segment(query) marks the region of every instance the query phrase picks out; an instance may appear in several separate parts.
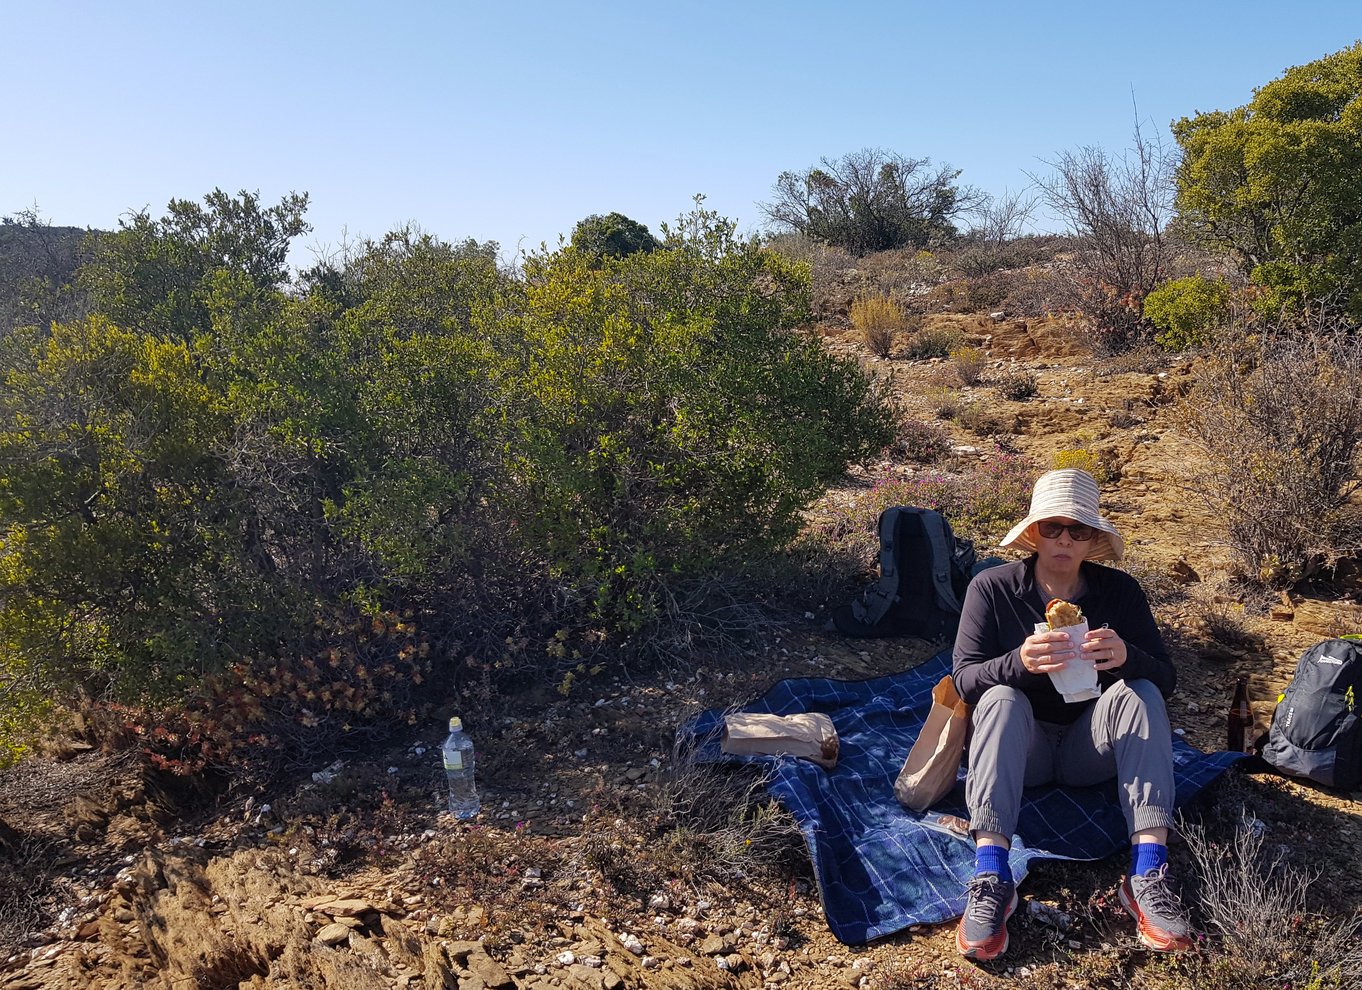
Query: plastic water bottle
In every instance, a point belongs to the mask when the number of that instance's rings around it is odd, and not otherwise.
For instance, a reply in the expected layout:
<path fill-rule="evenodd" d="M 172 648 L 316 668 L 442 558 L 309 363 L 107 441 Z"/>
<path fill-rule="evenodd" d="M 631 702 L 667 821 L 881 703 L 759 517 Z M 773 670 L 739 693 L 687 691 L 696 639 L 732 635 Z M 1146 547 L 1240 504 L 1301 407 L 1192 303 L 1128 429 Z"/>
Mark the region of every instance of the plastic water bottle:
<path fill-rule="evenodd" d="M 463 730 L 461 719 L 456 716 L 449 719 L 450 732 L 443 745 L 443 759 L 448 781 L 448 811 L 460 819 L 468 819 L 477 815 L 480 809 L 480 800 L 477 793 L 474 776 L 475 764 L 474 745 L 471 739 Z"/>

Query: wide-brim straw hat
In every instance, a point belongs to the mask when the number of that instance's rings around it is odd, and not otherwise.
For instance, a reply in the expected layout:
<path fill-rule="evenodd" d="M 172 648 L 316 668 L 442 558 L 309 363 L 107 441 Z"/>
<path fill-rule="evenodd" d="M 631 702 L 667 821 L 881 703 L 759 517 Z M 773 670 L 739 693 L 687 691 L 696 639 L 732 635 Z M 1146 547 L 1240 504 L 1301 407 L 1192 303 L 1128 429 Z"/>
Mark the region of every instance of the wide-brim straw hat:
<path fill-rule="evenodd" d="M 1096 481 L 1089 473 L 1080 469 L 1062 469 L 1048 472 L 1037 480 L 1034 487 L 1029 511 L 1025 518 L 1010 530 L 1002 542 L 1003 547 L 1015 547 L 1032 552 L 1038 551 L 1032 524 L 1043 520 L 1061 517 L 1088 524 L 1097 530 L 1089 544 L 1085 559 L 1119 561 L 1123 557 L 1124 541 L 1115 527 L 1098 513 L 1099 490 Z"/>

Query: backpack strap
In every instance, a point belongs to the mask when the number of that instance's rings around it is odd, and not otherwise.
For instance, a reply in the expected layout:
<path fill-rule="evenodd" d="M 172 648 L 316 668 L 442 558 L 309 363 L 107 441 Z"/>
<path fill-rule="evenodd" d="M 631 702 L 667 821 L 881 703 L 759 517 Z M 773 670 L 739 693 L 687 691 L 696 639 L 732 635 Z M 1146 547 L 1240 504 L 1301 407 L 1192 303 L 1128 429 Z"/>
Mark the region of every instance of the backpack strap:
<path fill-rule="evenodd" d="M 932 510 L 922 511 L 921 519 L 932 550 L 932 579 L 939 605 L 958 615 L 962 610 L 962 605 L 956 594 L 952 579 L 952 566 L 957 548 L 954 537 L 949 530 L 949 525 L 941 514 Z"/>
<path fill-rule="evenodd" d="M 876 584 L 866 589 L 861 598 L 851 603 L 852 616 L 858 621 L 870 626 L 877 625 L 888 613 L 890 609 L 899 599 L 899 578 L 896 559 L 898 528 L 901 513 L 906 510 L 902 507 L 895 506 L 886 509 L 880 514 L 877 525 L 880 544 L 880 578 Z"/>

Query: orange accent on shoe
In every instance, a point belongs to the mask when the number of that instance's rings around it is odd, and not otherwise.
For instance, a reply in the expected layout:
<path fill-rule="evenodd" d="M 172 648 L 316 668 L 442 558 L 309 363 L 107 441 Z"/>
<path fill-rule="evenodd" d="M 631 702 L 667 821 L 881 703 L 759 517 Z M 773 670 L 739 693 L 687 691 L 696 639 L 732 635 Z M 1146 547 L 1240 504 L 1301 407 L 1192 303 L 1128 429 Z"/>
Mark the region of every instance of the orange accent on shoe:
<path fill-rule="evenodd" d="M 963 933 L 965 918 L 962 917 L 957 926 L 956 944 L 959 954 L 974 961 L 983 962 L 992 960 L 1006 953 L 1010 941 L 1007 925 L 1008 921 L 1018 906 L 1019 898 L 1014 889 L 1011 901 L 1008 906 L 1000 930 L 985 940 L 970 942 L 965 939 Z"/>
<path fill-rule="evenodd" d="M 1129 876 L 1125 876 L 1120 886 L 1118 898 L 1122 906 L 1137 922 L 1137 934 L 1140 941 L 1154 951 L 1165 952 L 1187 951 L 1193 947 L 1193 940 L 1188 936 L 1171 933 L 1149 920 L 1140 909 L 1131 889 Z"/>

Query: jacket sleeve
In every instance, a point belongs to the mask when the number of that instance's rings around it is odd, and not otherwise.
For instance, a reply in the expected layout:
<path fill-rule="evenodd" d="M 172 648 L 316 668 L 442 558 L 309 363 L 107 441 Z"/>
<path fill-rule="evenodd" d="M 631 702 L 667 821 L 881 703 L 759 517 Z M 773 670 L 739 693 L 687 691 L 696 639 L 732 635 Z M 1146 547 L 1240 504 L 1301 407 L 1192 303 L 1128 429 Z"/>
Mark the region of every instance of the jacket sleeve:
<path fill-rule="evenodd" d="M 1000 613 L 993 598 L 1000 592 L 992 585 L 976 579 L 967 589 L 953 652 L 953 678 L 956 688 L 963 700 L 975 705 L 989 688 L 1000 685 L 1024 688 L 1048 678 L 1026 671 L 1021 662 L 1019 650 L 1025 636 L 1018 638 L 1015 629 L 1010 637 L 1003 637 L 1000 624 Z"/>
<path fill-rule="evenodd" d="M 1127 645 L 1127 659 L 1125 664 L 1109 673 L 1116 679 L 1147 679 L 1157 687 L 1165 699 L 1170 698 L 1176 687 L 1176 670 L 1168 654 L 1145 594 L 1137 581 L 1129 577 L 1129 586 L 1123 590 L 1119 622 L 1113 624 Z"/>

